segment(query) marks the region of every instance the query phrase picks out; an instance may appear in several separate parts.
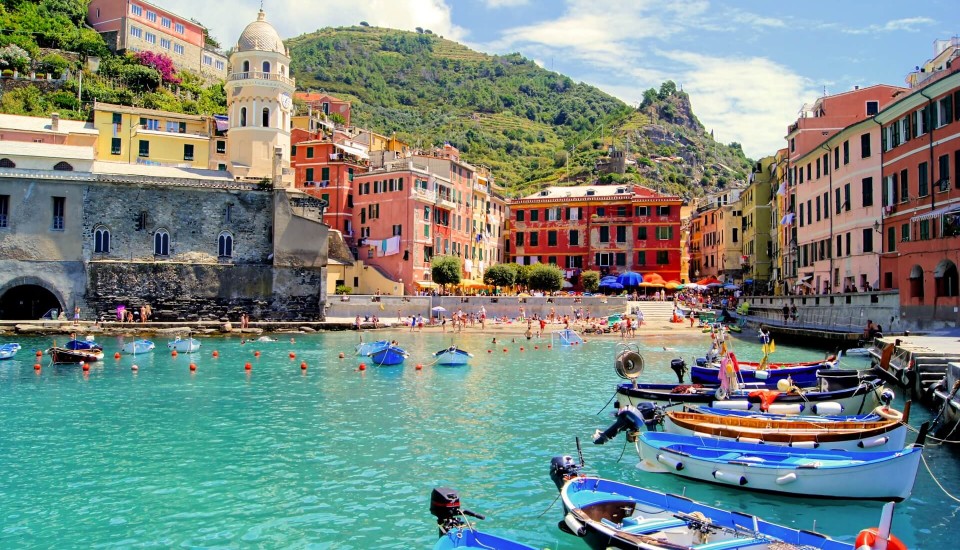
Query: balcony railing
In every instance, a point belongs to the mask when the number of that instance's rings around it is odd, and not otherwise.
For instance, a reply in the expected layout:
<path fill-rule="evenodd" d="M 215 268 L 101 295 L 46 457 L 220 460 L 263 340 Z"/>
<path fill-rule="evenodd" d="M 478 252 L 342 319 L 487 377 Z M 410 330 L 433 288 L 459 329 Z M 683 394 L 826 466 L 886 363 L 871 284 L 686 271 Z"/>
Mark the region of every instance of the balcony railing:
<path fill-rule="evenodd" d="M 420 188 L 414 188 L 416 198 L 423 199 L 427 200 L 428 202 L 435 203 L 437 198 L 436 192 L 427 190 Z"/>
<path fill-rule="evenodd" d="M 295 85 L 295 79 L 274 73 L 269 73 L 257 71 L 251 71 L 247 72 L 230 73 L 228 80 L 231 81 L 245 80 L 252 79 L 269 80 L 276 81 L 293 86 Z"/>

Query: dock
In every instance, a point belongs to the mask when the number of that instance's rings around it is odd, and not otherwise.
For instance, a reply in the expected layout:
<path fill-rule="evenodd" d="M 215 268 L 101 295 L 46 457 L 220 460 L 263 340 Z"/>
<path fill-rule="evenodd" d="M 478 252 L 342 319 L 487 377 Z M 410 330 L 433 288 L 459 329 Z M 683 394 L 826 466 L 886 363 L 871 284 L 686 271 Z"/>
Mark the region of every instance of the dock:
<path fill-rule="evenodd" d="M 879 365 L 885 346 L 894 345 L 888 372 L 901 388 L 909 391 L 913 399 L 922 401 L 928 404 L 932 402 L 931 387 L 944 378 L 949 363 L 960 361 L 960 337 L 948 335 L 907 335 L 903 336 L 888 336 L 877 338 L 870 352 L 874 364 Z"/>

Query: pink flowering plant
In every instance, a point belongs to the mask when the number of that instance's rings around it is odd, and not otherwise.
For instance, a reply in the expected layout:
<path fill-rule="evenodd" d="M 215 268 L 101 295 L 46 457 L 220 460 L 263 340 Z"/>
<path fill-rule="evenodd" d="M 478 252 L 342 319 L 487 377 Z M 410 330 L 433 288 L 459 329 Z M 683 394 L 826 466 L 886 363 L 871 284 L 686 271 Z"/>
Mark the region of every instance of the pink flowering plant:
<path fill-rule="evenodd" d="M 171 58 L 161 53 L 156 53 L 148 51 L 143 51 L 134 53 L 134 57 L 141 65 L 152 68 L 159 72 L 163 82 L 171 84 L 180 84 L 181 78 L 177 75 L 177 71 Z"/>

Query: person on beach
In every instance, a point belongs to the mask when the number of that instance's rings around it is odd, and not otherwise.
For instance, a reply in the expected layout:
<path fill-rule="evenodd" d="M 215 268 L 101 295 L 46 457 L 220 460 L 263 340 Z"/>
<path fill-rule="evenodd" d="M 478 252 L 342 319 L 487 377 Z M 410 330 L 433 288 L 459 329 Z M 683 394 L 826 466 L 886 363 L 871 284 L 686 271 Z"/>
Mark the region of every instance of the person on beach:
<path fill-rule="evenodd" d="M 546 321 L 544 319 L 540 319 L 539 321 L 540 333 L 541 337 L 544 334 L 546 325 Z"/>
<path fill-rule="evenodd" d="M 79 324 L 80 316 L 80 308 L 79 306 L 75 306 L 74 310 L 73 323 L 75 326 Z"/>
<path fill-rule="evenodd" d="M 446 328 L 447 320 L 445 316 L 442 316 L 441 319 L 442 332 L 446 333 Z"/>
<path fill-rule="evenodd" d="M 790 312 L 790 309 L 788 305 L 784 304 L 782 308 L 782 312 L 785 324 L 789 321 Z"/>
<path fill-rule="evenodd" d="M 795 322 L 797 321 L 798 317 L 796 305 L 795 304 L 791 306 L 791 310 L 790 311 L 792 320 Z"/>
<path fill-rule="evenodd" d="M 357 315 L 355 319 L 355 326 L 356 330 L 360 331 L 361 329 L 361 320 L 359 315 Z"/>

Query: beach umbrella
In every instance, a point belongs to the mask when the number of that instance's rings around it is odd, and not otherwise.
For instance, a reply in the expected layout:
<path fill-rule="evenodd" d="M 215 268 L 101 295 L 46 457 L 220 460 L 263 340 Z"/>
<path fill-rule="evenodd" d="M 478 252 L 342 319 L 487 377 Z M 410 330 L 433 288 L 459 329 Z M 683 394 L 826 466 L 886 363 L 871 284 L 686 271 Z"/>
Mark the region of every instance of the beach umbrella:
<path fill-rule="evenodd" d="M 676 290 L 684 288 L 684 285 L 676 281 L 670 281 L 666 283 L 665 288 L 672 290 Z"/>
<path fill-rule="evenodd" d="M 728 283 L 724 285 L 723 284 L 723 288 L 729 290 L 735 290 L 739 288 L 739 286 L 735 284 L 731 283 Z"/>
<path fill-rule="evenodd" d="M 616 282 L 626 287 L 630 287 L 637 286 L 644 281 L 643 276 L 638 273 L 628 271 L 616 277 Z"/>
<path fill-rule="evenodd" d="M 436 306 L 430 309 L 435 314 L 435 316 L 439 317 L 440 313 L 448 311 L 443 307 L 441 306 Z"/>
<path fill-rule="evenodd" d="M 606 285 L 605 284 L 606 288 L 613 290 L 622 290 L 625 286 L 621 284 L 616 282 L 613 282 Z"/>
<path fill-rule="evenodd" d="M 705 285 L 708 288 L 715 288 L 722 287 L 724 283 L 716 282 L 712 282 Z"/>

